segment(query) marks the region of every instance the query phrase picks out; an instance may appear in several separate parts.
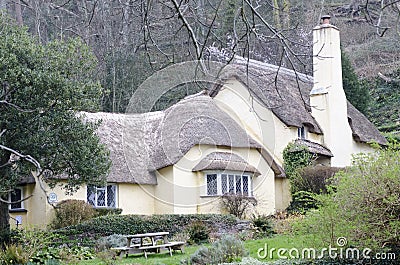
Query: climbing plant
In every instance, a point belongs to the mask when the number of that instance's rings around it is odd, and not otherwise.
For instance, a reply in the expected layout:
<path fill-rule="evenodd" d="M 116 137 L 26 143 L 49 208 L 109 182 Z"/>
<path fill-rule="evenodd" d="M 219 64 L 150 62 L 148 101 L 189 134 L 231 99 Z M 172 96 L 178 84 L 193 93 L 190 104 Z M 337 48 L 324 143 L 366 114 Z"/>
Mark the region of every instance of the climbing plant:
<path fill-rule="evenodd" d="M 314 158 L 313 154 L 309 152 L 306 146 L 293 143 L 289 143 L 285 148 L 283 151 L 283 159 L 284 161 L 283 166 L 286 174 L 290 179 L 293 178 L 297 171 L 298 170 L 307 166 L 309 166 Z"/>

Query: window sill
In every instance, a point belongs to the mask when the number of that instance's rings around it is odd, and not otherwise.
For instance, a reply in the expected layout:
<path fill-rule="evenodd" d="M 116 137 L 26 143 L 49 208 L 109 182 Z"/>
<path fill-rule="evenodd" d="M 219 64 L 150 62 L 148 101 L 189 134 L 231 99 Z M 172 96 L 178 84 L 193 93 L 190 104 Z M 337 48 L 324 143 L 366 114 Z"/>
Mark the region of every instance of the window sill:
<path fill-rule="evenodd" d="M 200 195 L 200 198 L 210 198 L 221 197 L 221 195 Z"/>
<path fill-rule="evenodd" d="M 27 210 L 25 209 L 9 209 L 9 213 L 16 213 L 27 212 Z"/>

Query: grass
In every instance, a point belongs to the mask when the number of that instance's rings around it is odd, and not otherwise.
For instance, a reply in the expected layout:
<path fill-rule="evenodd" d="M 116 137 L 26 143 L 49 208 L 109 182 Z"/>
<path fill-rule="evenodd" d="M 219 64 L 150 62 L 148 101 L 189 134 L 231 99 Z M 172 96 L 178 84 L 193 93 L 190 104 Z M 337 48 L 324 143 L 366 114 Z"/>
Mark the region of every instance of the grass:
<path fill-rule="evenodd" d="M 164 252 L 157 254 L 152 253 L 148 254 L 148 258 L 146 260 L 143 254 L 129 254 L 128 258 L 124 257 L 117 260 L 115 264 L 146 265 L 154 265 L 158 264 L 173 265 L 180 264 L 180 260 L 190 257 L 200 246 L 186 246 L 184 254 L 179 251 L 173 253 L 172 258 L 168 252 Z M 97 258 L 95 259 L 82 261 L 77 264 L 81 265 L 93 265 L 106 264 L 101 259 Z"/>
<path fill-rule="evenodd" d="M 277 251 L 273 251 L 272 259 L 269 258 L 269 254 L 272 248 L 278 249 L 281 248 L 289 249 L 294 248 L 301 249 L 307 247 L 306 242 L 309 242 L 309 236 L 277 235 L 272 237 L 254 240 L 248 240 L 244 242 L 245 247 L 249 252 L 250 257 L 258 259 L 262 261 L 269 261 L 278 259 Z M 149 254 L 147 259 L 144 258 L 143 254 L 139 254 L 131 255 L 127 258 L 124 257 L 116 261 L 116 264 L 145 265 L 155 265 L 159 264 L 172 265 L 180 264 L 181 259 L 187 259 L 199 248 L 198 244 L 194 246 L 189 246 L 185 247 L 185 253 L 174 252 L 172 257 L 166 252 L 158 254 Z M 98 259 L 82 261 L 78 265 L 93 265 L 104 264 L 101 259 Z M 261 256 L 267 254 L 265 258 L 257 256 L 260 251 Z"/>
<path fill-rule="evenodd" d="M 312 247 L 307 243 L 314 241 L 309 235 L 275 235 L 273 237 L 255 240 L 249 240 L 244 242 L 246 249 L 249 251 L 250 257 L 265 261 L 277 260 L 278 258 L 277 249 L 283 248 L 289 250 L 293 248 L 300 249 Z"/>

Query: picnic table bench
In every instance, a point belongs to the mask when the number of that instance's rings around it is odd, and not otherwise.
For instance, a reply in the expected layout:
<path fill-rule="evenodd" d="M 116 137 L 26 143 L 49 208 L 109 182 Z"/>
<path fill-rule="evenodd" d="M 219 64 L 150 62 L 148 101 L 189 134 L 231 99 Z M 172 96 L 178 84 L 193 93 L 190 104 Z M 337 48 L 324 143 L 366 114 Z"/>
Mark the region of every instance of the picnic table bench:
<path fill-rule="evenodd" d="M 183 254 L 184 250 L 184 246 L 186 243 L 182 241 L 174 241 L 170 242 L 167 237 L 170 232 L 157 232 L 153 233 L 149 233 L 130 235 L 124 235 L 127 239 L 127 245 L 122 247 L 116 247 L 111 249 L 116 252 L 116 254 L 122 257 L 123 255 L 128 256 L 128 254 L 144 253 L 146 260 L 147 258 L 147 254 L 151 252 L 158 253 L 163 249 L 167 250 L 172 257 L 172 251 L 180 250 Z M 132 239 L 138 239 L 139 243 L 132 244 Z M 158 238 L 161 238 L 161 244 L 159 244 Z M 147 241 L 144 239 L 149 239 Z"/>

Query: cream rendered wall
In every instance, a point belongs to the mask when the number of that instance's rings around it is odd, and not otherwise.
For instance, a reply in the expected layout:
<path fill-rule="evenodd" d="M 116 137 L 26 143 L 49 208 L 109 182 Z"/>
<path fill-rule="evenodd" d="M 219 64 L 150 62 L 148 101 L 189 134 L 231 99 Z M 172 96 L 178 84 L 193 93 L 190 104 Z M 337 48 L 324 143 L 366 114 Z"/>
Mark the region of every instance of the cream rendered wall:
<path fill-rule="evenodd" d="M 117 199 L 118 203 L 117 207 L 123 209 L 122 214 L 140 214 L 149 215 L 154 213 L 155 209 L 154 197 L 155 189 L 154 185 L 142 185 L 126 183 L 119 183 L 117 186 Z"/>
<path fill-rule="evenodd" d="M 157 171 L 157 184 L 154 189 L 154 201 L 153 199 L 154 207 L 154 213 L 158 214 L 162 214 L 173 213 L 174 209 L 173 204 L 173 197 L 174 177 L 173 166 L 168 166 L 168 167 L 161 169 Z"/>
<path fill-rule="evenodd" d="M 250 164 L 256 167 L 262 174 L 257 177 L 253 177 L 253 192 L 259 203 L 256 210 L 261 213 L 273 213 L 275 210 L 275 196 L 274 173 L 256 149 L 240 148 L 232 148 L 232 150 L 222 147 L 206 145 L 196 145 L 188 151 L 186 155 L 173 166 L 174 176 L 173 198 L 175 203 L 174 208 L 174 213 L 216 213 L 221 212 L 218 196 L 207 196 L 205 193 L 205 177 L 204 172 L 192 172 L 191 170 L 202 159 L 209 154 L 213 152 L 232 152 L 240 156 Z"/>
<path fill-rule="evenodd" d="M 34 216 L 36 212 L 40 211 L 40 206 L 35 208 L 33 202 L 36 201 L 40 200 L 40 197 L 36 196 L 32 196 L 27 200 L 23 202 L 23 208 L 28 211 L 24 212 L 23 211 L 19 212 L 10 212 L 10 217 L 15 218 L 18 216 L 22 218 L 22 224 L 18 226 L 21 227 L 28 227 L 33 226 L 32 220 L 33 221 L 35 220 Z M 34 193 L 35 185 L 33 184 L 27 184 L 29 185 L 24 185 L 21 187 L 23 191 L 23 196 L 26 197 L 30 196 Z M 10 218 L 10 223 L 11 227 L 15 228 L 16 226 L 16 222 L 15 220 Z M 39 223 L 34 225 L 36 226 L 41 227 L 43 226 Z"/>
<path fill-rule="evenodd" d="M 46 184 L 46 190 L 48 191 L 48 195 L 50 193 L 56 193 L 58 202 L 62 202 L 60 201 L 70 199 L 82 200 L 86 201 L 87 199 L 86 190 L 86 186 L 80 187 L 77 192 L 76 192 L 72 195 L 67 195 L 66 196 L 64 188 L 63 190 L 60 185 L 58 185 L 52 189 L 50 189 Z M 47 223 L 50 223 L 53 218 L 54 218 L 55 212 L 54 208 L 51 204 L 47 203 L 47 198 L 45 203 L 46 207 L 46 211 L 45 216 Z M 61 184 L 65 184 L 65 180 L 59 183 Z"/>
<path fill-rule="evenodd" d="M 20 214 L 23 218 L 22 223 L 23 227 L 40 227 L 44 228 L 49 224 L 54 216 L 54 207 L 48 203 L 46 194 L 41 188 L 39 184 L 31 184 L 24 186 L 24 198 L 30 195 L 34 195 L 24 202 L 24 208 L 28 211 L 24 214 L 18 213 L 11 213 L 10 215 L 14 217 Z M 62 187 L 58 186 L 51 190 L 47 184 L 43 183 L 45 189 L 48 194 L 54 192 L 57 196 L 58 202 L 67 199 L 75 199 L 86 200 L 86 188 L 81 188 L 75 193 L 71 196 L 65 195 L 65 191 L 60 188 Z M 14 225 L 15 221 L 10 219 L 10 224 Z M 61 183 L 65 183 L 62 180 Z"/>
<path fill-rule="evenodd" d="M 283 160 L 283 151 L 287 144 L 297 139 L 297 128 L 287 126 L 283 123 L 273 114 L 271 110 L 265 107 L 252 97 L 251 96 L 246 86 L 235 79 L 229 79 L 224 85 L 214 99 L 218 107 L 224 111 L 240 125 L 244 128 L 249 135 L 265 147 L 282 166 Z M 312 141 L 321 142 L 321 136 L 311 133 L 308 134 Z"/>
<path fill-rule="evenodd" d="M 286 209 L 289 205 L 291 201 L 290 184 L 290 183 L 289 179 L 285 178 L 275 178 L 275 204 L 276 211 L 282 211 Z"/>

